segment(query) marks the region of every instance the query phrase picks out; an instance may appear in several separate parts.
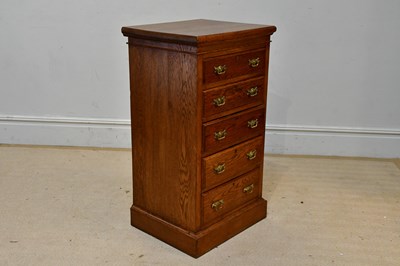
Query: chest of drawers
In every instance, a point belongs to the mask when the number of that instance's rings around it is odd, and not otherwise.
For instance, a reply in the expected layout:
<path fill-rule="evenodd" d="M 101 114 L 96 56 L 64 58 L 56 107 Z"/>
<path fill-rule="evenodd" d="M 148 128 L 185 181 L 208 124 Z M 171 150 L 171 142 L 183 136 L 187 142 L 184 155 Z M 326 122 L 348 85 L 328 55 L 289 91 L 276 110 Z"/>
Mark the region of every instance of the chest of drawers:
<path fill-rule="evenodd" d="M 128 38 L 130 75 L 133 175 L 133 204 L 131 208 L 131 225 L 144 231 L 194 257 L 198 257 L 257 222 L 266 217 L 267 202 L 262 198 L 262 181 L 266 101 L 270 37 L 277 28 L 271 26 L 204 20 L 186 21 L 127 27 L 122 28 L 122 34 Z"/>

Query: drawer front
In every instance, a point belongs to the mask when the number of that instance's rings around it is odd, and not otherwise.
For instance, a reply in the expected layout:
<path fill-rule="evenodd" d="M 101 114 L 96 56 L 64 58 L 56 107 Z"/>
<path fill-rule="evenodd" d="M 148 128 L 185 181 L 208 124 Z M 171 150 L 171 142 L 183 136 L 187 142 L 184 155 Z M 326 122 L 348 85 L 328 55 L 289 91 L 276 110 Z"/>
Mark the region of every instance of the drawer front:
<path fill-rule="evenodd" d="M 228 86 L 215 88 L 215 89 L 208 90 L 203 92 L 203 114 L 206 121 L 217 117 L 227 115 L 242 110 L 260 105 L 264 103 L 264 78 L 260 78 L 249 82 L 243 82 Z"/>
<path fill-rule="evenodd" d="M 260 195 L 260 177 L 261 179 L 260 167 L 250 172 L 237 178 L 232 181 L 207 192 L 202 194 L 203 210 L 203 224 L 205 225 L 219 218 L 222 218 L 223 215 L 239 207 L 249 201 L 256 198 Z"/>
<path fill-rule="evenodd" d="M 223 57 L 219 57 L 210 59 L 204 61 L 204 82 L 207 84 L 223 81 L 237 77 L 245 75 L 264 75 L 265 71 L 265 50 L 258 50 L 260 51 L 251 52 L 240 54 L 231 55 Z"/>
<path fill-rule="evenodd" d="M 251 170 L 257 167 L 263 162 L 264 148 L 264 137 L 261 136 L 254 139 L 250 140 L 238 145 L 207 157 L 203 159 L 203 171 L 204 175 L 203 188 L 205 190 L 209 189 L 225 182 L 235 177 Z"/>
<path fill-rule="evenodd" d="M 213 153 L 259 135 L 264 134 L 265 128 L 265 112 L 264 108 L 259 108 L 252 111 L 247 111 L 232 115 L 226 118 L 203 124 L 203 137 L 204 135 L 203 151 L 205 155 Z"/>

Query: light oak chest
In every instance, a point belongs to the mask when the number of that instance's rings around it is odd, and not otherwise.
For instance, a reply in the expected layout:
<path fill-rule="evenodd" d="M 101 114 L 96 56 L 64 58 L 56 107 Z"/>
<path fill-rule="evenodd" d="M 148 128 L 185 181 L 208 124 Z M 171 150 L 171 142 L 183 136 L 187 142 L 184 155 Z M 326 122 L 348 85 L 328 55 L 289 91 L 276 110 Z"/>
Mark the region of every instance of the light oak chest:
<path fill-rule="evenodd" d="M 267 202 L 262 198 L 262 182 L 266 102 L 270 37 L 277 28 L 268 26 L 205 20 L 187 21 L 128 27 L 122 27 L 123 34 L 128 37 L 130 74 L 133 170 L 133 204 L 131 208 L 131 224 L 194 257 L 198 257 L 255 223 L 266 217 Z"/>

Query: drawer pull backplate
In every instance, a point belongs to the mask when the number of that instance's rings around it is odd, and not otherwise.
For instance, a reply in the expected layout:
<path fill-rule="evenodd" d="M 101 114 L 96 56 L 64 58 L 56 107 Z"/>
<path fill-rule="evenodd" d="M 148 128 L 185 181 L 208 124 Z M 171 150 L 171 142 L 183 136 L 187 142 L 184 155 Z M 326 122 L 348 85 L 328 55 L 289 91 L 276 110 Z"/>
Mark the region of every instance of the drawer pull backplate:
<path fill-rule="evenodd" d="M 214 136 L 217 141 L 225 139 L 226 135 L 227 137 L 227 132 L 226 130 L 222 130 L 222 131 L 215 132 L 214 135 Z"/>
<path fill-rule="evenodd" d="M 214 73 L 218 75 L 222 75 L 226 73 L 227 67 L 226 65 L 220 65 L 218 66 L 214 66 Z"/>
<path fill-rule="evenodd" d="M 246 155 L 248 159 L 248 160 L 252 160 L 256 158 L 257 152 L 256 150 L 251 150 L 253 151 L 248 152 Z"/>
<path fill-rule="evenodd" d="M 213 102 L 215 106 L 219 107 L 225 105 L 226 101 L 225 100 L 225 96 L 223 96 L 213 99 Z"/>
<path fill-rule="evenodd" d="M 249 194 L 253 192 L 254 188 L 254 184 L 252 184 L 248 186 L 243 189 L 243 193 Z"/>
<path fill-rule="evenodd" d="M 225 200 L 221 199 L 220 200 L 213 202 L 211 206 L 215 211 L 220 211 L 218 210 L 222 209 L 223 203 L 224 205 L 224 201 Z"/>
<path fill-rule="evenodd" d="M 251 66 L 253 68 L 258 67 L 260 62 L 260 59 L 259 58 L 255 58 L 253 59 L 249 59 L 248 62 L 249 62 L 249 66 Z"/>
<path fill-rule="evenodd" d="M 257 95 L 258 93 L 258 87 L 256 86 L 254 87 L 253 87 L 248 90 L 247 89 L 247 94 L 249 97 L 253 97 Z"/>
<path fill-rule="evenodd" d="M 256 128 L 258 125 L 258 119 L 252 119 L 254 120 L 249 120 L 248 123 L 248 127 L 251 128 Z"/>
<path fill-rule="evenodd" d="M 216 174 L 220 174 L 224 172 L 225 170 L 225 163 L 217 165 L 214 169 L 214 171 Z"/>

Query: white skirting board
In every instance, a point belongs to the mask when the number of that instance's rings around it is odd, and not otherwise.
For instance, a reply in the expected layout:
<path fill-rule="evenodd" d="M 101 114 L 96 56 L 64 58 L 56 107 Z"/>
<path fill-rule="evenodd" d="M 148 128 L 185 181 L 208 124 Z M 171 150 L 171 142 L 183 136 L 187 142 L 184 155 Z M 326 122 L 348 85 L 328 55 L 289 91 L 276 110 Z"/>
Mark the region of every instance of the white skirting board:
<path fill-rule="evenodd" d="M 120 148 L 129 148 L 131 144 L 130 124 L 130 120 L 104 119 L 90 118 L 43 117 L 13 116 L 11 117 L 0 117 L 0 143 L 5 144 L 21 144 L 44 145 L 74 146 L 93 147 Z"/>
<path fill-rule="evenodd" d="M 266 134 L 265 147 L 266 153 L 281 154 L 297 154 L 316 155 L 339 156 L 373 157 L 382 158 L 400 158 L 400 129 L 378 129 L 356 128 L 332 127 L 291 126 L 281 125 L 267 126 Z"/>
<path fill-rule="evenodd" d="M 329 127 L 295 126 L 285 125 L 267 125 L 266 132 L 265 152 L 276 154 L 293 154 L 372 157 L 387 158 L 400 158 L 400 129 L 380 129 Z M 98 147 L 123 148 L 130 148 L 130 121 L 119 119 L 76 118 L 54 117 L 10 116 L 2 116 L 0 120 L 0 144 L 23 144 Z"/>

